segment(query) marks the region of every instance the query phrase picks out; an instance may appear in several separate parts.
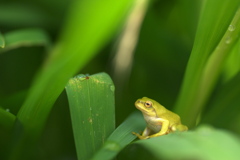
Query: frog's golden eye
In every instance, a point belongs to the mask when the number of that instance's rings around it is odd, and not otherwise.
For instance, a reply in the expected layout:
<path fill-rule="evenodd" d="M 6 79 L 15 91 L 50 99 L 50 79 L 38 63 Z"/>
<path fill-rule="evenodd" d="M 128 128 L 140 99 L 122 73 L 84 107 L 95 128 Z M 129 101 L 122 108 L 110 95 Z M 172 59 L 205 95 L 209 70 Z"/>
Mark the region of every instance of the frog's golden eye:
<path fill-rule="evenodd" d="M 150 108 L 148 107 L 152 107 L 152 102 L 150 101 L 146 101 L 144 105 L 146 106 L 144 107 Z"/>

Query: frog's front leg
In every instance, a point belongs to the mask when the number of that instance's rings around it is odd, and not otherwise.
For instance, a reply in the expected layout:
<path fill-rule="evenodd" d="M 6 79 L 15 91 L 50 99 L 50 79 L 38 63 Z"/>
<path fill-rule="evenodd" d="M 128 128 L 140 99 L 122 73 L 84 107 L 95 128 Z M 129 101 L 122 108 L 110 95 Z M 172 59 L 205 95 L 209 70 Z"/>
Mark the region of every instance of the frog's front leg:
<path fill-rule="evenodd" d="M 175 124 L 171 127 L 172 129 L 170 130 L 175 131 L 187 131 L 188 129 L 188 127 L 184 125 L 180 124 Z"/>
<path fill-rule="evenodd" d="M 146 127 L 143 132 L 142 135 L 139 134 L 135 132 L 133 132 L 131 133 L 135 135 L 140 139 L 148 139 L 149 137 L 150 132 L 151 132 L 150 128 Z"/>
<path fill-rule="evenodd" d="M 169 130 L 169 123 L 170 125 L 169 121 L 161 118 L 158 118 L 156 121 L 158 125 L 161 125 L 161 129 L 158 133 L 152 134 L 154 135 L 149 136 L 149 138 L 161 136 L 167 134 L 168 134 Z"/>

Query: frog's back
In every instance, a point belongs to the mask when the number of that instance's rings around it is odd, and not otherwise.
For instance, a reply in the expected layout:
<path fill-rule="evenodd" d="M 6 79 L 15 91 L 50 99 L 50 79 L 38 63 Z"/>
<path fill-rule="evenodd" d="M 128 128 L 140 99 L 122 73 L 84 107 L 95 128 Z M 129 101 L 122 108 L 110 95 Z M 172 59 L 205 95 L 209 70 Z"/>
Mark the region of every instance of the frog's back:
<path fill-rule="evenodd" d="M 170 126 L 175 125 L 181 124 L 181 120 L 179 115 L 169 110 L 159 103 L 157 101 L 150 99 L 154 104 L 157 108 L 155 109 L 157 109 L 156 113 L 158 117 L 158 118 L 162 118 L 168 120 L 170 124 Z"/>
<path fill-rule="evenodd" d="M 171 111 L 167 110 L 166 114 L 164 114 L 162 115 L 170 121 L 170 123 L 173 122 L 173 123 L 177 123 L 181 122 L 180 117 L 179 115 Z"/>
<path fill-rule="evenodd" d="M 170 125 L 175 124 L 181 124 L 181 121 L 180 116 L 173 112 L 167 109 L 163 106 L 161 106 L 165 108 L 165 111 L 163 112 L 158 113 L 157 115 L 160 119 L 161 118 L 169 120 L 170 124 Z"/>

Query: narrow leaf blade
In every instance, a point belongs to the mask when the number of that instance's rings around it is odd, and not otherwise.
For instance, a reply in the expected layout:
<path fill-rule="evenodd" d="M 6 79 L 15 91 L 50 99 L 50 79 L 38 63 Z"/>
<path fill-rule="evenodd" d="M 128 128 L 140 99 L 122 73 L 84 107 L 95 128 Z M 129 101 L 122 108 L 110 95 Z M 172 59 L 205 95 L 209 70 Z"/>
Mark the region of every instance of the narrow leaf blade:
<path fill-rule="evenodd" d="M 110 160 L 114 158 L 120 151 L 135 139 L 136 139 L 136 136 L 131 133 L 134 132 L 139 132 L 144 130 L 145 124 L 142 114 L 139 112 L 135 112 L 129 116 L 115 131 L 111 134 L 105 143 L 97 153 L 93 156 L 91 160 L 102 160 L 102 159 L 106 160 Z"/>
<path fill-rule="evenodd" d="M 47 34 L 47 33 L 40 29 L 35 28 L 32 28 L 28 29 L 23 29 L 9 32 L 5 34 L 4 33 L 5 43 L 5 48 L 0 50 L 1 52 L 16 48 L 22 47 L 25 46 L 29 47 L 30 46 L 44 46 L 47 50 L 50 46 L 50 40 Z"/>
<path fill-rule="evenodd" d="M 216 126 L 228 128 L 232 127 L 235 128 L 239 128 L 234 125 L 238 123 L 233 121 L 239 116 L 239 107 L 240 101 L 239 97 L 240 93 L 240 83 L 239 85 L 240 77 L 240 72 L 236 75 L 230 80 L 221 86 L 213 96 L 210 101 L 208 105 L 211 106 L 211 110 L 210 108 L 207 113 L 205 113 L 203 120 L 202 119 L 203 123 L 210 123 Z M 224 117 L 226 118 L 221 118 Z M 233 125 L 228 125 L 231 124 Z"/>
<path fill-rule="evenodd" d="M 53 104 L 64 88 L 70 77 L 71 77 L 88 62 L 107 41 L 113 34 L 127 13 L 132 2 L 128 0 L 120 1 L 114 1 L 108 0 L 103 2 L 101 1 L 93 1 L 84 0 L 82 1 L 76 1 L 72 7 L 65 27 L 60 37 L 61 37 L 43 66 L 37 75 L 31 87 L 27 98 L 20 110 L 17 116 L 24 126 L 34 138 L 38 137 L 43 128 L 49 113 Z M 102 21 L 102 17 L 104 17 L 104 21 Z M 109 9 L 110 5 L 111 12 Z"/>
<path fill-rule="evenodd" d="M 0 33 L 0 48 L 4 48 L 5 46 L 5 41 L 3 36 L 1 32 Z"/>
<path fill-rule="evenodd" d="M 180 114 L 184 123 L 191 127 L 195 126 L 197 117 L 205 104 L 210 92 L 212 88 L 209 87 L 207 91 L 204 91 L 205 88 L 202 85 L 204 71 L 206 68 L 205 66 L 209 59 L 209 57 L 219 43 L 233 18 L 238 8 L 240 1 L 236 0 L 232 0 L 230 4 L 228 0 L 224 0 L 220 3 L 216 0 L 210 1 L 203 1 L 202 13 L 200 17 L 199 24 L 197 31 L 193 48 L 189 61 L 182 86 L 181 91 L 176 104 L 176 112 Z M 208 80 L 212 82 L 216 77 L 215 76 Z M 217 66 L 216 69 L 220 69 Z"/>
<path fill-rule="evenodd" d="M 228 57 L 225 64 L 223 71 L 223 81 L 227 82 L 227 81 L 231 80 L 234 76 L 238 74 L 240 70 L 240 56 L 239 52 L 240 48 L 240 39 L 239 39 L 235 46 Z"/>
<path fill-rule="evenodd" d="M 8 130 L 12 129 L 12 127 L 13 127 L 16 116 L 12 114 L 7 110 L 4 110 L 4 109 L 0 107 L 0 128 L 4 127 L 5 128 Z"/>
<path fill-rule="evenodd" d="M 112 81 L 108 75 L 104 73 L 94 74 L 96 75 L 88 76 L 80 75 L 74 78 L 70 79 L 66 87 L 69 102 L 74 135 L 76 147 L 77 151 L 78 159 L 89 159 L 94 152 L 96 152 L 104 142 L 105 140 L 115 128 L 115 117 L 114 94 L 114 86 Z"/>

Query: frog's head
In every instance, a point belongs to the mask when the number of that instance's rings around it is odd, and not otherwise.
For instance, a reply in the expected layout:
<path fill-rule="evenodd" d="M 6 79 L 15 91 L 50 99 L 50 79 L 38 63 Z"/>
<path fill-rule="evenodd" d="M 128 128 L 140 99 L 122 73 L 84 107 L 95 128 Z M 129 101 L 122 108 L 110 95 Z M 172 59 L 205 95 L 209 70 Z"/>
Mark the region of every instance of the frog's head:
<path fill-rule="evenodd" d="M 151 117 L 155 117 L 157 115 L 156 110 L 156 108 L 154 108 L 158 105 L 156 104 L 157 102 L 149 98 L 145 97 L 142 98 L 137 100 L 135 103 L 136 108 L 140 110 L 143 114 Z"/>

